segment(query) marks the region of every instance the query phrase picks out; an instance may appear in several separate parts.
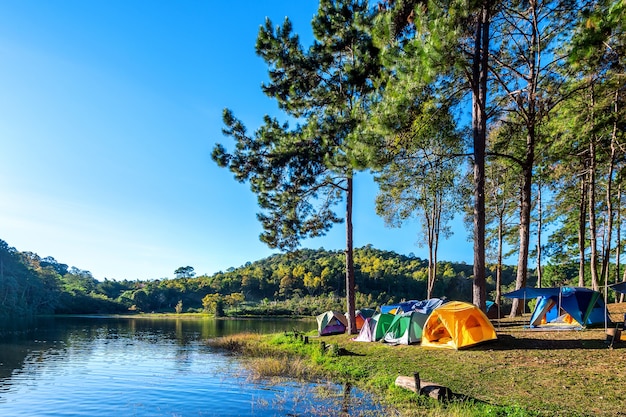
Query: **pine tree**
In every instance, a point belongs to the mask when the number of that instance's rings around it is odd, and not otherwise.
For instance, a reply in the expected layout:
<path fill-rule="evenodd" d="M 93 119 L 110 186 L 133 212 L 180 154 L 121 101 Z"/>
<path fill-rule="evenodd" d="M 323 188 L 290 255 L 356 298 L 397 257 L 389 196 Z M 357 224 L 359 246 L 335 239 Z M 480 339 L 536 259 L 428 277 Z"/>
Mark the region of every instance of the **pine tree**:
<path fill-rule="evenodd" d="M 287 250 L 294 250 L 303 238 L 322 235 L 341 219 L 331 208 L 342 200 L 345 204 L 346 244 L 346 302 L 349 315 L 349 332 L 356 333 L 352 224 L 353 179 L 355 171 L 366 167 L 359 156 L 360 127 L 368 115 L 370 94 L 374 91 L 374 79 L 378 71 L 378 52 L 369 34 L 372 18 L 367 1 L 322 0 L 312 22 L 315 41 L 307 50 L 302 47 L 289 19 L 275 28 L 269 18 L 259 32 L 255 49 L 268 65 L 269 81 L 262 87 L 265 94 L 277 100 L 280 110 L 302 123 L 292 128 L 266 116 L 264 125 L 250 136 L 241 122 L 235 118 L 229 109 L 224 112 L 225 133 L 236 141 L 236 149 L 231 155 L 222 144 L 214 147 L 213 158 L 220 166 L 228 167 L 239 181 L 249 181 L 262 212 L 257 215 L 264 229 L 261 239 L 271 247 Z"/>

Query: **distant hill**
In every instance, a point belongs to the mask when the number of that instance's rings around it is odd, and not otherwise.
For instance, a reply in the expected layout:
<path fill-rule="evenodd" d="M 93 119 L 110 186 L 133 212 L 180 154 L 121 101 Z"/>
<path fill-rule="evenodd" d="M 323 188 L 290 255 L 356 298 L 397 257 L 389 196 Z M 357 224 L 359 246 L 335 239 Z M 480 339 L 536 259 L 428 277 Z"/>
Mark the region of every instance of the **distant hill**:
<path fill-rule="evenodd" d="M 345 257 L 343 251 L 335 251 L 304 249 L 295 253 L 279 254 L 222 272 L 217 273 L 209 277 L 212 286 L 223 292 L 234 291 L 242 291 L 248 297 L 256 299 L 290 297 L 295 294 L 300 295 L 315 295 L 332 293 L 343 294 L 345 287 Z M 395 299 L 425 299 L 428 262 L 418 257 L 402 255 L 394 252 L 376 249 L 368 245 L 364 247 L 355 249 L 354 254 L 356 288 L 358 292 L 378 297 L 382 295 Z M 438 263 L 438 276 L 433 295 L 462 300 L 471 300 L 471 293 L 473 266 L 465 263 L 456 263 L 443 261 Z M 505 266 L 503 272 L 503 285 L 507 286 L 514 281 L 514 267 Z M 487 271 L 488 292 L 495 289 L 495 268 L 489 267 Z"/>
<path fill-rule="evenodd" d="M 228 304 L 249 303 L 289 302 L 285 308 L 303 310 L 298 304 L 329 298 L 338 302 L 345 293 L 345 257 L 342 251 L 304 249 L 293 253 L 277 254 L 211 275 L 147 281 L 113 280 L 98 281 L 88 272 L 58 262 L 52 257 L 42 258 L 31 252 L 19 252 L 0 239 L 0 318 L 47 313 L 116 313 L 130 311 L 175 311 L 177 305 L 185 311 L 201 311 L 207 308 L 208 299 Z M 376 249 L 368 245 L 354 250 L 355 278 L 358 305 L 378 305 L 408 299 L 424 299 L 426 295 L 427 261 L 419 258 Z M 472 266 L 464 263 L 440 262 L 433 296 L 459 300 L 471 301 L 472 287 Z M 506 265 L 503 272 L 503 286 L 510 286 L 514 280 L 514 268 Z M 495 290 L 495 268 L 487 269 L 487 291 Z"/>

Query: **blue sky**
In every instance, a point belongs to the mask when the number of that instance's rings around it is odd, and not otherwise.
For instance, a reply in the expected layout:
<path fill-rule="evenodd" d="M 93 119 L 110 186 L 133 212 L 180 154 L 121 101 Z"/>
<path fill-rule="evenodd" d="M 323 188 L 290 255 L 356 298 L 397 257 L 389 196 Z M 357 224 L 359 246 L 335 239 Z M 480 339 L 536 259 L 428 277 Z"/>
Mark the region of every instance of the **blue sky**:
<path fill-rule="evenodd" d="M 259 86 L 266 78 L 266 66 L 253 50 L 258 29 L 267 15 L 276 25 L 289 15 L 304 44 L 311 41 L 310 21 L 317 8 L 317 0 L 219 2 L 211 0 L 65 0 L 55 1 L 9 0 L 0 3 L 0 238 L 20 251 L 30 251 L 91 272 L 98 279 L 151 279 L 172 277 L 179 266 L 193 266 L 197 274 L 210 274 L 269 256 L 274 252 L 260 242 L 256 199 L 246 184 L 236 183 L 229 171 L 217 167 L 209 157 L 215 143 L 231 144 L 221 133 L 221 112 L 227 106 L 252 130 L 258 126 L 264 114 L 278 115 L 275 103 L 263 95 Z M 354 246 L 372 245 L 377 248 L 426 257 L 426 248 L 417 247 L 418 222 L 407 223 L 402 229 L 388 229 L 374 211 L 375 186 L 368 174 L 358 174 L 355 180 Z M 455 237 L 441 244 L 439 259 L 472 263 L 472 244 L 461 222 L 454 222 Z M 327 236 L 302 242 L 304 247 L 334 249 L 345 248 L 344 225 L 337 225 Z"/>

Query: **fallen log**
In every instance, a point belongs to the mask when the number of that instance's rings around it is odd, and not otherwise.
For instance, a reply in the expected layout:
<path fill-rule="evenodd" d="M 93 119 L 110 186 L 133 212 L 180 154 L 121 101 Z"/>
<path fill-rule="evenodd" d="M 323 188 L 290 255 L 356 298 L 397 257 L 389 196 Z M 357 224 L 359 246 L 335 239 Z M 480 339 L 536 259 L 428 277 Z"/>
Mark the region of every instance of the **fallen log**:
<path fill-rule="evenodd" d="M 454 397 L 454 393 L 448 388 L 432 382 L 422 381 L 419 376 L 419 373 L 416 373 L 412 376 L 398 376 L 395 381 L 395 385 L 413 391 L 420 395 L 426 395 L 439 401 L 449 401 Z"/>

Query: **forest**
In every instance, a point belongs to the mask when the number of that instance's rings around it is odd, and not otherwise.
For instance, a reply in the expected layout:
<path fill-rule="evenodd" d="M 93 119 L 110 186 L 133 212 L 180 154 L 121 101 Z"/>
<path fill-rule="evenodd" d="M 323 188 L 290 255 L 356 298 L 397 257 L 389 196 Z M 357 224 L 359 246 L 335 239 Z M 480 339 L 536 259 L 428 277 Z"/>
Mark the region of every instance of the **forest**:
<path fill-rule="evenodd" d="M 290 254 L 278 254 L 209 276 L 195 276 L 193 267 L 186 266 L 173 271 L 177 277 L 171 279 L 139 280 L 97 280 L 87 271 L 58 262 L 51 256 L 42 257 L 32 252 L 20 252 L 0 239 L 0 319 L 31 316 L 41 314 L 125 314 L 160 312 L 176 314 L 189 312 L 245 316 L 249 315 L 312 316 L 332 308 L 342 310 L 344 306 L 345 283 L 344 278 L 345 264 L 343 252 L 305 249 Z M 354 250 L 358 305 L 373 307 L 406 299 L 425 299 L 428 262 L 410 254 L 406 256 L 387 251 L 382 251 L 368 246 Z M 471 265 L 441 261 L 439 268 L 441 275 L 435 288 L 435 296 L 468 301 L 471 297 Z M 510 287 L 514 280 L 514 267 L 505 267 L 504 280 Z M 491 290 L 495 288 L 495 268 L 490 267 L 488 283 Z"/>
<path fill-rule="evenodd" d="M 502 259 L 516 256 L 515 288 L 533 285 L 541 287 L 565 283 L 597 289 L 622 279 L 624 172 L 626 167 L 624 97 L 625 89 L 626 5 L 623 0 L 436 1 L 412 0 L 384 0 L 373 6 L 366 0 L 321 0 L 311 25 L 315 41 L 305 46 L 288 17 L 277 24 L 267 19 L 257 32 L 256 53 L 266 63 L 268 78 L 260 88 L 280 108 L 282 118 L 258 115 L 261 126 L 252 132 L 230 107 L 223 110 L 224 142 L 215 145 L 212 156 L 218 165 L 231 171 L 236 181 L 249 184 L 259 203 L 258 217 L 264 229 L 260 239 L 272 247 L 292 251 L 303 238 L 315 237 L 340 222 L 346 226 L 345 272 L 346 304 L 350 330 L 356 301 L 356 269 L 353 251 L 352 201 L 358 172 L 371 172 L 379 186 L 375 209 L 389 225 L 399 227 L 410 218 L 419 219 L 428 256 L 427 297 L 433 296 L 441 277 L 437 255 L 438 242 L 450 232 L 448 221 L 457 213 L 465 216 L 473 234 L 471 301 L 484 310 L 488 299 L 488 255 L 493 251 L 496 268 L 496 298 L 499 302 L 504 283 Z M 513 300 L 511 316 L 521 313 L 521 303 Z M 577 265 L 577 278 L 570 275 L 572 264 Z"/>
<path fill-rule="evenodd" d="M 443 1 L 385 0 L 373 6 L 366 0 L 321 0 L 311 24 L 315 41 L 304 47 L 289 18 L 277 25 L 268 19 L 259 29 L 255 52 L 267 64 L 268 78 L 261 87 L 291 123 L 259 113 L 260 126 L 251 133 L 230 108 L 223 111 L 223 132 L 227 142 L 215 144 L 211 156 L 216 164 L 231 171 L 236 181 L 248 184 L 257 198 L 263 243 L 284 253 L 210 276 L 195 276 L 191 267 L 181 267 L 176 279 L 145 281 L 97 281 L 87 272 L 29 252 L 19 252 L 3 243 L 0 268 L 0 314 L 53 312 L 176 311 L 248 312 L 253 304 L 269 313 L 282 309 L 310 314 L 319 307 L 333 305 L 349 313 L 351 327 L 355 306 L 376 305 L 405 298 L 421 299 L 439 296 L 470 301 L 484 309 L 488 300 L 500 301 L 504 290 L 526 286 L 575 285 L 597 289 L 626 278 L 623 258 L 624 181 L 626 170 L 625 114 L 626 70 L 626 3 L 622 0 Z M 427 260 L 377 250 L 371 247 L 353 248 L 352 201 L 357 172 L 371 172 L 380 188 L 375 198 L 377 212 L 389 226 L 400 227 L 409 219 L 419 219 Z M 455 214 L 464 216 L 472 233 L 474 260 L 472 265 L 441 262 L 437 255 L 438 242 L 450 233 L 449 222 Z M 346 226 L 345 251 L 299 250 L 301 240 L 321 235 L 340 222 Z M 512 316 L 521 310 L 517 299 L 510 306 Z M 518 258 L 515 267 L 505 265 L 502 259 Z"/>

